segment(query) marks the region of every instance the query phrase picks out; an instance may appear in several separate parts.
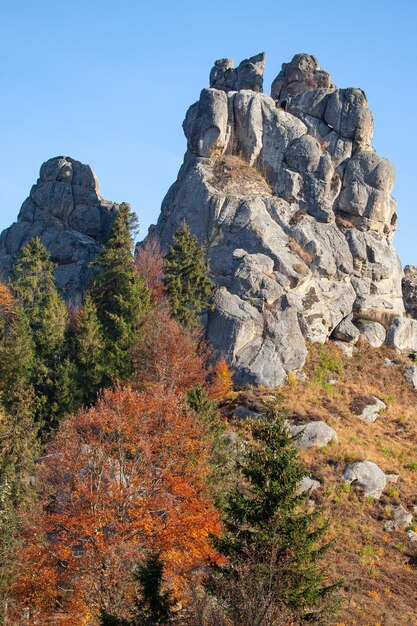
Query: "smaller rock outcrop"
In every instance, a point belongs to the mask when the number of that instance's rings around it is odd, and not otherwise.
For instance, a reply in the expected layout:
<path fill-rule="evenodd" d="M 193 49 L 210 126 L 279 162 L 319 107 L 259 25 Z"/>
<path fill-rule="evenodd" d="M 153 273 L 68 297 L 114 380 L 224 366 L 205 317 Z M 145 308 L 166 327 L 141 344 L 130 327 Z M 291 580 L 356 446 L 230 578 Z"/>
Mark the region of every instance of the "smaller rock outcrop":
<path fill-rule="evenodd" d="M 0 272 L 4 277 L 8 276 L 23 246 L 32 238 L 39 237 L 56 265 L 55 276 L 58 289 L 66 300 L 78 305 L 93 272 L 91 262 L 98 256 L 101 247 L 108 235 L 118 208 L 117 204 L 105 200 L 100 196 L 97 178 L 91 168 L 69 157 L 59 156 L 46 161 L 41 167 L 39 180 L 32 188 L 28 198 L 23 202 L 17 221 L 0 234 Z"/>

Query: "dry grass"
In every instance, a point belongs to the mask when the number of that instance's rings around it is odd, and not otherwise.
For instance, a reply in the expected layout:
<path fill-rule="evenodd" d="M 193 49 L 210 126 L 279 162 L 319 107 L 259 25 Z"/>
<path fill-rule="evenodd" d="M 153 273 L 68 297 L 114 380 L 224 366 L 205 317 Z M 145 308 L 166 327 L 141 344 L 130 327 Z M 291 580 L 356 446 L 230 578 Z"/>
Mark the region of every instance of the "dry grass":
<path fill-rule="evenodd" d="M 247 196 L 258 194 L 271 194 L 271 188 L 261 173 L 242 159 L 236 156 L 229 155 L 225 155 L 215 160 L 213 166 L 213 176 L 209 182 L 215 187 L 226 194 L 242 195 Z"/>
<path fill-rule="evenodd" d="M 302 422 L 321 419 L 338 431 L 339 444 L 301 451 L 300 455 L 314 477 L 321 481 L 322 487 L 313 495 L 319 504 L 325 507 L 332 521 L 332 533 L 335 539 L 335 547 L 328 558 L 332 576 L 344 579 L 341 611 L 333 623 L 348 626 L 410 626 L 417 623 L 417 551 L 413 551 L 404 530 L 389 533 L 384 530 L 384 522 L 389 518 L 392 508 L 400 503 L 412 512 L 417 500 L 417 392 L 410 387 L 402 375 L 410 361 L 387 348 L 375 349 L 366 344 L 361 344 L 351 360 L 330 343 L 325 346 L 311 345 L 305 371 L 310 379 L 302 383 L 293 378 L 287 387 L 277 390 L 276 395 L 291 421 Z M 400 476 L 398 484 L 388 484 L 379 502 L 365 498 L 353 488 L 345 486 L 341 476 L 347 464 L 357 460 L 373 460 L 387 473 L 396 473 Z M 356 414 L 360 400 L 374 395 L 386 402 L 387 408 L 373 424 L 363 423 Z M 241 395 L 254 410 L 265 391 L 245 390 Z M 397 367 L 389 367 L 384 364 L 385 356 L 397 362 Z M 328 383 L 332 378 L 339 381 L 333 385 Z"/>
<path fill-rule="evenodd" d="M 313 254 L 301 246 L 300 243 L 293 238 L 289 236 L 288 248 L 295 254 L 308 266 L 311 264 L 314 258 L 314 254 Z"/>

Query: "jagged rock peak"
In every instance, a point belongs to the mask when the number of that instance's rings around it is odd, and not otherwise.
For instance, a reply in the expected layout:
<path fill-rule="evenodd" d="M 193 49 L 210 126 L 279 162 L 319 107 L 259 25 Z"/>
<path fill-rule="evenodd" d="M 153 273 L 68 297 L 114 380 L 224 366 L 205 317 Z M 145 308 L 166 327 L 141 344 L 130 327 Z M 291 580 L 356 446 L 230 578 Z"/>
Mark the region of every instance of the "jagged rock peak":
<path fill-rule="evenodd" d="M 211 73 L 211 88 L 202 90 L 199 100 L 188 109 L 183 126 L 188 148 L 176 182 L 166 195 L 155 231 L 165 248 L 184 219 L 206 249 L 212 275 L 218 286 L 215 311 L 208 315 L 207 335 L 217 349 L 224 353 L 235 370 L 237 382 L 273 385 L 284 383 L 289 372 L 302 368 L 307 353 L 306 339 L 322 343 L 332 337 L 354 343 L 360 334 L 367 340 L 383 342 L 393 317 L 402 320 L 392 326 L 388 337 L 392 345 L 417 345 L 416 331 L 405 318 L 401 287 L 402 270 L 392 242 L 397 223 L 396 204 L 391 195 L 395 172 L 389 161 L 379 156 L 372 147 L 373 122 L 365 94 L 359 89 L 338 89 L 313 56 L 301 54 L 285 65 L 274 83 L 273 98 L 250 86 L 250 80 L 240 86 L 230 60 L 217 61 Z"/>
<path fill-rule="evenodd" d="M 66 299 L 76 304 L 80 303 L 83 291 L 92 275 L 91 263 L 98 255 L 102 244 L 107 237 L 118 208 L 117 204 L 105 200 L 100 196 L 98 181 L 91 167 L 69 157 L 59 156 L 48 160 L 40 167 L 40 176 L 20 210 L 17 221 L 0 234 L 0 273 L 4 276 L 8 276 L 23 245 L 35 237 L 40 237 L 57 266 L 55 273 L 58 288 Z"/>
<path fill-rule="evenodd" d="M 261 53 L 241 62 L 237 68 L 234 68 L 234 64 L 233 60 L 228 58 L 216 60 L 214 65 L 210 73 L 210 87 L 227 92 L 245 89 L 259 92 L 263 92 L 263 79 L 265 60 L 266 56 L 265 53 Z"/>
<path fill-rule="evenodd" d="M 288 97 L 297 95 L 320 88 L 333 88 L 330 74 L 322 70 L 316 57 L 305 53 L 301 53 L 295 55 L 289 63 L 283 63 L 281 71 L 272 83 L 271 92 L 271 96 L 276 100 L 282 100 Z"/>

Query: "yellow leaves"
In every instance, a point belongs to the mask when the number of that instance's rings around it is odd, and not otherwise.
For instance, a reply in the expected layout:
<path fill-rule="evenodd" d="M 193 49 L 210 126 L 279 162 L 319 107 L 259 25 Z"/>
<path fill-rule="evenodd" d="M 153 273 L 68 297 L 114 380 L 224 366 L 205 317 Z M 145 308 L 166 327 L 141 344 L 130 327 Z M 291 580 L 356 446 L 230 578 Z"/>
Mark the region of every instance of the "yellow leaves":
<path fill-rule="evenodd" d="M 224 357 L 222 356 L 214 367 L 212 383 L 209 389 L 209 396 L 214 399 L 222 401 L 223 400 L 233 399 L 234 395 L 233 386 L 233 373 L 228 366 Z"/>

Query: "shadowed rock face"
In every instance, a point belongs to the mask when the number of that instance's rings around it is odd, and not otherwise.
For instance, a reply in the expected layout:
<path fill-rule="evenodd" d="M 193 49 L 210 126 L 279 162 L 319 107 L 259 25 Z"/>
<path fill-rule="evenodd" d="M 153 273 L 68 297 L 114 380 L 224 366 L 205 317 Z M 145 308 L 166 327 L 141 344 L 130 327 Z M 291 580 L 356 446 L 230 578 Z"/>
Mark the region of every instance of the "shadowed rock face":
<path fill-rule="evenodd" d="M 378 323 L 378 330 L 384 333 L 394 317 L 404 315 L 401 287 L 402 270 L 392 242 L 397 220 L 396 205 L 391 195 L 395 172 L 389 161 L 377 155 L 371 145 L 373 122 L 365 94 L 358 88 L 339 89 L 333 85 L 330 76 L 311 55 L 301 54 L 285 65 L 273 83 L 272 97 L 261 92 L 264 55 L 253 56 L 235 69 L 229 58 L 217 61 L 210 75 L 210 88 L 202 90 L 199 101 L 189 108 L 183 125 L 188 147 L 178 178 L 166 196 L 157 225 L 151 229 L 166 248 L 183 219 L 206 248 L 212 276 L 218 286 L 215 311 L 208 316 L 207 335 L 216 348 L 224 353 L 235 370 L 237 382 L 273 385 L 285 383 L 288 372 L 302 368 L 306 355 L 306 339 L 322 343 L 333 335 L 343 341 L 356 341 L 366 322 Z"/>
<path fill-rule="evenodd" d="M 21 208 L 17 221 L 0 234 L 0 271 L 3 276 L 8 276 L 23 245 L 35 237 L 39 237 L 51 255 L 52 259 L 57 265 L 55 273 L 58 288 L 65 299 L 76 305 L 80 303 L 83 291 L 91 277 L 93 271 L 89 264 L 98 256 L 102 244 L 107 237 L 118 206 L 101 198 L 97 180 L 94 173 L 90 167 L 68 157 L 56 157 L 45 162 L 40 169 L 40 176 Z"/>

